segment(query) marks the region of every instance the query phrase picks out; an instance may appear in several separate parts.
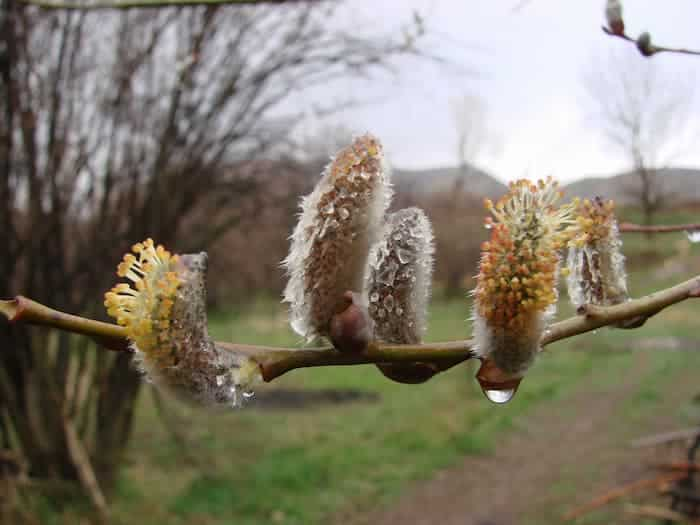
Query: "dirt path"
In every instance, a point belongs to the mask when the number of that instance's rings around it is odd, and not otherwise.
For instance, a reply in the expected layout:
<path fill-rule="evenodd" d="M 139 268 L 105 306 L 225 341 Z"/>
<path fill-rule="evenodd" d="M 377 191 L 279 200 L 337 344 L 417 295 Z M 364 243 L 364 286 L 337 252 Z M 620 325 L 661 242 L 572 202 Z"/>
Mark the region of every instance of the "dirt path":
<path fill-rule="evenodd" d="M 342 522 L 354 525 L 500 525 L 561 523 L 561 514 L 572 507 L 586 502 L 610 487 L 645 475 L 640 462 L 648 459 L 649 451 L 628 447 L 631 438 L 675 428 L 678 404 L 697 392 L 696 372 L 690 370 L 682 370 L 671 393 L 666 394 L 647 411 L 643 411 L 633 426 L 629 424 L 629 400 L 638 393 L 640 381 L 649 375 L 649 366 L 641 351 L 636 370 L 630 370 L 616 385 L 601 387 L 595 384 L 595 376 L 587 379 L 566 399 L 550 403 L 537 409 L 528 417 L 518 421 L 517 430 L 510 432 L 492 455 L 466 458 L 458 467 L 440 472 L 432 479 L 416 484 L 388 509 L 377 510 Z"/>

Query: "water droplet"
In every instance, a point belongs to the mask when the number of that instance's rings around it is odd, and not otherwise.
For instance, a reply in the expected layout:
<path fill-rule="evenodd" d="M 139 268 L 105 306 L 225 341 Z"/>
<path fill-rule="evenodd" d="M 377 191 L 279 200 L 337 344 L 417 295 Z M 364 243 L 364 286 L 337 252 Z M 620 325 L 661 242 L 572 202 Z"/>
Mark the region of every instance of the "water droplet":
<path fill-rule="evenodd" d="M 338 210 L 339 217 L 340 215 L 341 220 L 345 220 L 349 218 L 350 217 L 350 213 L 346 208 L 342 207 Z"/>
<path fill-rule="evenodd" d="M 488 389 L 484 388 L 483 391 L 484 395 L 492 402 L 496 404 L 505 404 L 512 400 L 515 394 L 516 389 L 497 389 Z"/>
<path fill-rule="evenodd" d="M 225 380 L 225 375 L 217 375 L 215 379 L 216 383 L 217 386 L 219 387 L 223 385 Z"/>
<path fill-rule="evenodd" d="M 485 229 L 492 229 L 493 227 L 492 223 L 488 223 L 484 225 Z"/>
<path fill-rule="evenodd" d="M 390 312 L 392 311 L 395 305 L 395 300 L 393 296 L 394 295 L 389 295 L 387 296 L 386 296 L 383 302 L 383 304 L 387 311 Z"/>
<path fill-rule="evenodd" d="M 414 254 L 410 251 L 405 249 L 399 248 L 396 249 L 396 254 L 399 260 L 402 264 L 406 264 L 412 261 L 413 259 Z"/>
<path fill-rule="evenodd" d="M 372 175 L 368 172 L 361 171 L 359 174 L 360 178 L 361 178 L 366 181 L 367 180 L 369 180 L 370 176 Z"/>
<path fill-rule="evenodd" d="M 700 231 L 686 231 L 686 236 L 687 234 L 688 240 L 692 243 L 696 243 L 700 242 Z"/>
<path fill-rule="evenodd" d="M 306 336 L 306 324 L 304 320 L 300 318 L 295 318 L 290 321 L 290 324 L 295 333 L 301 336 Z"/>
<path fill-rule="evenodd" d="M 370 296 L 370 301 L 373 302 L 377 302 L 379 299 L 379 295 L 377 292 L 373 292 Z"/>
<path fill-rule="evenodd" d="M 254 397 L 255 393 L 252 391 L 244 391 L 243 394 L 242 393 L 244 399 L 249 399 L 253 397 Z"/>
<path fill-rule="evenodd" d="M 326 215 L 332 215 L 334 212 L 334 205 L 332 202 L 322 208 L 321 212 Z"/>

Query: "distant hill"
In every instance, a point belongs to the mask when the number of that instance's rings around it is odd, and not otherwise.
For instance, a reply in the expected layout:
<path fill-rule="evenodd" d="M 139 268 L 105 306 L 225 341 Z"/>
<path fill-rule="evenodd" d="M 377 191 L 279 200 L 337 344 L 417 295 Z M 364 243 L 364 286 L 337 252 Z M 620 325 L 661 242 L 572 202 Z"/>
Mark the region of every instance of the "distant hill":
<path fill-rule="evenodd" d="M 592 197 L 598 195 L 615 200 L 619 204 L 625 205 L 637 202 L 634 193 L 639 186 L 639 179 L 636 174 L 628 172 L 611 177 L 588 177 L 565 186 L 565 193 L 569 196 Z M 700 202 L 700 170 L 681 168 L 668 168 L 659 170 L 657 176 L 664 194 L 668 196 L 669 202 L 678 203 Z"/>
<path fill-rule="evenodd" d="M 403 190 L 420 193 L 429 193 L 445 191 L 449 191 L 454 185 L 455 180 L 462 174 L 458 167 L 447 167 L 421 170 L 412 170 L 394 169 L 392 173 L 393 182 L 399 191 Z M 491 175 L 477 168 L 470 167 L 465 179 L 464 189 L 469 192 L 479 197 L 497 198 L 507 191 L 507 186 L 499 181 Z"/>

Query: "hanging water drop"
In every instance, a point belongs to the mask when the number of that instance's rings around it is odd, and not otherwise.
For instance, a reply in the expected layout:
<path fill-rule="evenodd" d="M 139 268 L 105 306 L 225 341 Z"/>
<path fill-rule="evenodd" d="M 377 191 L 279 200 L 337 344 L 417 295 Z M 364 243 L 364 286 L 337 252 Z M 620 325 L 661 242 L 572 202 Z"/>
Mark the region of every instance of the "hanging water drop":
<path fill-rule="evenodd" d="M 218 387 L 222 386 L 225 380 L 225 375 L 217 375 L 215 379 L 216 383 L 216 384 Z"/>
<path fill-rule="evenodd" d="M 295 333 L 301 336 L 305 336 L 307 331 L 306 322 L 301 318 L 295 318 L 290 321 L 290 324 Z"/>
<path fill-rule="evenodd" d="M 396 248 L 396 254 L 401 264 L 406 264 L 412 261 L 413 259 L 413 254 L 411 251 L 400 248 Z"/>
<path fill-rule="evenodd" d="M 516 389 L 491 389 L 483 388 L 482 390 L 484 394 L 492 403 L 497 404 L 505 404 L 512 400 L 515 394 Z"/>

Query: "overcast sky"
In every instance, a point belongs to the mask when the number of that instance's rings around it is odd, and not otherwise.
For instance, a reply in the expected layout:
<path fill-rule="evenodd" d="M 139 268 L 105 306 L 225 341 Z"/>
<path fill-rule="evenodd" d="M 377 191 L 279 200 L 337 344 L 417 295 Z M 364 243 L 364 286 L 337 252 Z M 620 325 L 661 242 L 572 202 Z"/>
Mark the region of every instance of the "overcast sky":
<path fill-rule="evenodd" d="M 456 67 L 443 68 L 428 62 L 401 60 L 395 76 L 341 83 L 316 96 L 341 98 L 360 95 L 378 101 L 365 107 L 355 108 L 333 118 L 357 133 L 368 131 L 375 133 L 384 143 L 392 164 L 405 169 L 456 165 L 456 133 L 449 101 L 465 93 L 477 94 L 487 102 L 491 139 L 475 160 L 475 164 L 504 180 L 552 175 L 566 182 L 583 176 L 612 174 L 628 167 L 626 157 L 607 144 L 592 107 L 587 101 L 583 78 L 590 71 L 603 66 L 612 53 L 623 54 L 631 60 L 645 61 L 628 43 L 604 35 L 601 30 L 604 0 L 531 0 L 517 11 L 518 0 L 351 0 L 343 20 L 379 31 L 393 31 L 411 19 L 413 10 L 425 17 L 428 36 L 423 44 L 429 51 L 446 58 Z M 625 0 L 625 21 L 632 36 L 648 29 L 658 44 L 700 48 L 700 2 L 696 0 Z M 699 78 L 700 58 L 663 54 L 651 58 L 661 76 L 687 79 L 690 86 Z M 678 165 L 700 167 L 700 149 L 694 139 L 673 162 Z M 699 119 L 696 103 L 687 108 L 690 123 Z"/>

